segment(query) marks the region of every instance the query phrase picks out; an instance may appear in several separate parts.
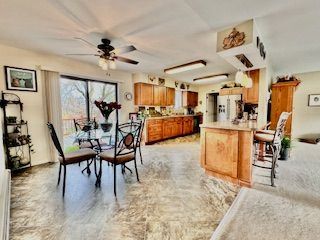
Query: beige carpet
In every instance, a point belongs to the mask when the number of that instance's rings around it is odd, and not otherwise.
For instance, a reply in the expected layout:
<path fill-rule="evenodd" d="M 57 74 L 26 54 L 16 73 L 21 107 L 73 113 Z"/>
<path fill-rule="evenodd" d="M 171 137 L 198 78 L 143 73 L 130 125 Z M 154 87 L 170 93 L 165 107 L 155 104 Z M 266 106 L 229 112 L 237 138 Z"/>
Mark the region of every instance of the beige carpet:
<path fill-rule="evenodd" d="M 320 145 L 313 145 L 297 142 L 293 148 L 291 160 L 285 161 L 279 161 L 278 171 L 275 188 L 269 186 L 270 182 L 269 171 L 262 169 L 254 169 L 254 179 L 255 183 L 252 189 L 243 189 L 236 202 L 225 219 L 223 226 L 219 226 L 218 231 L 214 234 L 213 239 L 271 239 L 275 240 L 292 239 L 298 239 L 309 240 L 320 239 L 320 229 L 319 225 L 320 221 Z"/>

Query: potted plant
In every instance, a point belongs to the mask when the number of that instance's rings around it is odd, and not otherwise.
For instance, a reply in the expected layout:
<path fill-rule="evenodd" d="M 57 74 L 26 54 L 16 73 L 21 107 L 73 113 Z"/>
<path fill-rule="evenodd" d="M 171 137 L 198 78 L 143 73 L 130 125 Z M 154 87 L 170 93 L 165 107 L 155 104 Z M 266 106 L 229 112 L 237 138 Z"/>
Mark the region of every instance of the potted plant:
<path fill-rule="evenodd" d="M 104 123 L 100 123 L 101 129 L 105 132 L 109 132 L 111 129 L 113 125 L 113 124 L 108 121 L 110 114 L 116 109 L 121 109 L 121 105 L 116 102 L 111 102 L 109 103 L 102 101 L 95 100 L 94 103 L 100 111 L 103 116 L 104 116 L 105 120 L 105 122 Z"/>
<path fill-rule="evenodd" d="M 287 160 L 289 158 L 291 146 L 291 139 L 288 137 L 284 137 L 281 142 L 281 146 L 280 159 L 283 160 Z"/>

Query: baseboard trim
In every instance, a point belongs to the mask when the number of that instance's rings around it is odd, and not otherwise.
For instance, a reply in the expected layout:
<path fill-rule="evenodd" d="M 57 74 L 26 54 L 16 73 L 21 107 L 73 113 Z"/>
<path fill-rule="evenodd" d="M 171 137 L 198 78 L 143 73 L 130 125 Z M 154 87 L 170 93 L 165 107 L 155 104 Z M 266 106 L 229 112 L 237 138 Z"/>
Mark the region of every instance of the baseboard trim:
<path fill-rule="evenodd" d="M 0 227 L 1 231 L 0 240 L 9 240 L 9 236 L 10 216 L 10 205 L 11 185 L 11 174 L 10 170 L 6 170 L 0 175 L 4 175 L 0 177 L 1 178 L 0 187 Z"/>
<path fill-rule="evenodd" d="M 240 203 L 244 197 L 246 192 L 248 191 L 248 188 L 242 187 L 239 192 L 232 204 L 225 215 L 224 216 L 216 229 L 213 234 L 211 238 L 211 240 L 218 240 L 223 232 L 223 229 L 229 221 L 233 218 L 236 211 L 237 207 Z"/>

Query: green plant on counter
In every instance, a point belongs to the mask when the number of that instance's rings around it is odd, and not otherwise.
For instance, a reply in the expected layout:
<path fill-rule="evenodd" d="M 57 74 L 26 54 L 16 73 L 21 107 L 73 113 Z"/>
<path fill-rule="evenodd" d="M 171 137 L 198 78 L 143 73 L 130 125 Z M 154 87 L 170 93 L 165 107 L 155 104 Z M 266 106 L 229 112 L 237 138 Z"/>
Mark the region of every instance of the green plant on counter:
<path fill-rule="evenodd" d="M 282 148 L 291 148 L 292 144 L 291 146 L 291 139 L 288 137 L 284 137 L 282 140 L 281 144 Z"/>

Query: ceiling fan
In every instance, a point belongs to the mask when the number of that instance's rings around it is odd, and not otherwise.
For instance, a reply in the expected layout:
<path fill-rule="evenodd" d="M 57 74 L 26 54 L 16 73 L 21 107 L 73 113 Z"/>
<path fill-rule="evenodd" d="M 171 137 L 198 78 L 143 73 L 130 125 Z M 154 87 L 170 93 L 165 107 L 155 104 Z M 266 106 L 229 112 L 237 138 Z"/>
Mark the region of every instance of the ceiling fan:
<path fill-rule="evenodd" d="M 110 40 L 105 38 L 101 39 L 102 43 L 96 46 L 93 44 L 84 39 L 80 38 L 75 38 L 75 39 L 79 40 L 97 51 L 97 54 L 66 54 L 64 55 L 83 56 L 97 56 L 99 57 L 99 61 L 98 63 L 100 67 L 104 70 L 113 69 L 117 68 L 116 67 L 115 61 L 118 61 L 136 65 L 136 64 L 140 63 L 139 62 L 126 58 L 117 55 L 120 54 L 131 52 L 136 50 L 136 48 L 132 45 L 127 46 L 118 48 L 114 48 L 111 44 Z"/>

